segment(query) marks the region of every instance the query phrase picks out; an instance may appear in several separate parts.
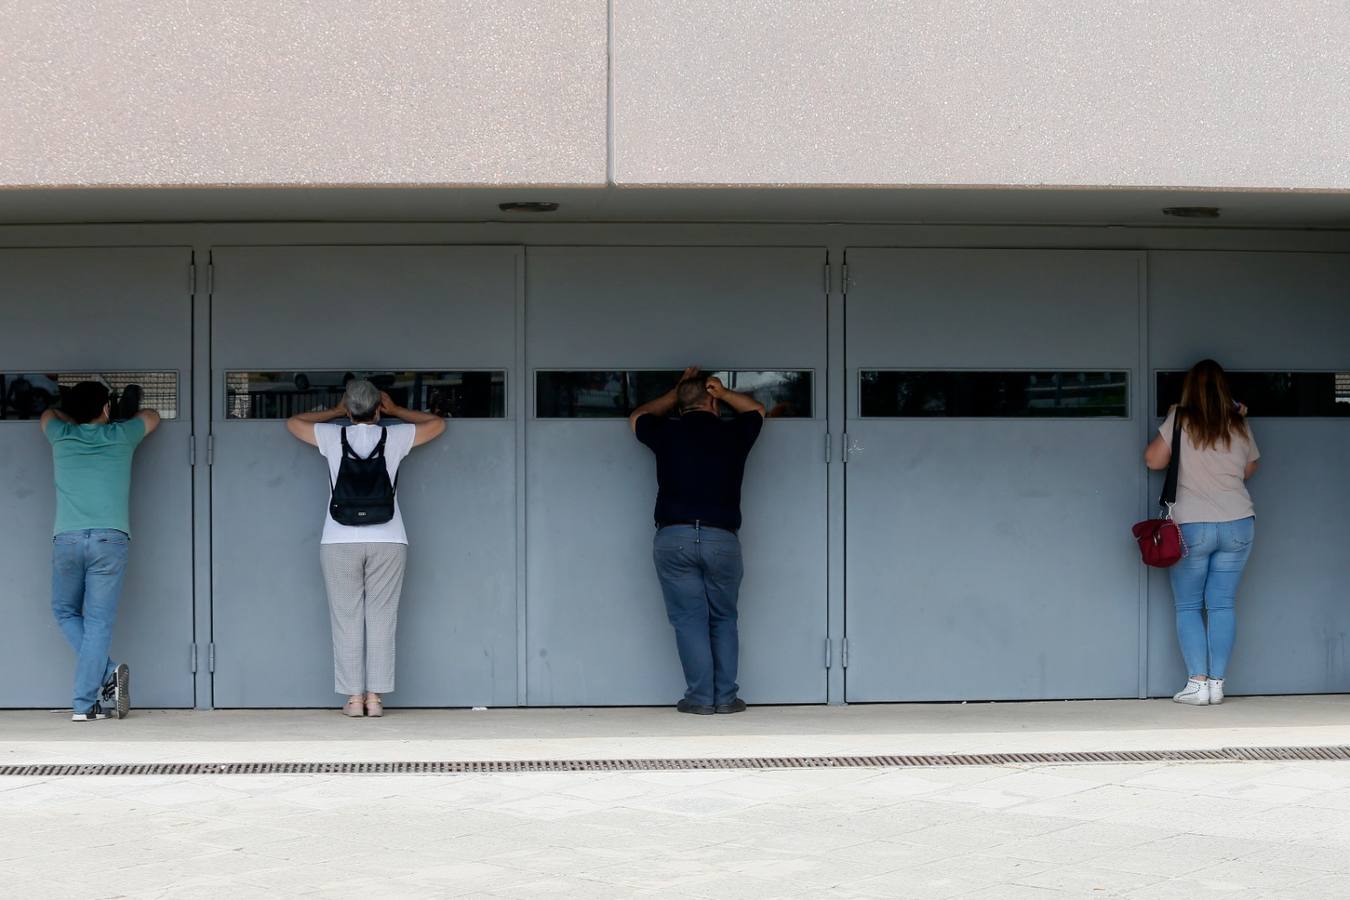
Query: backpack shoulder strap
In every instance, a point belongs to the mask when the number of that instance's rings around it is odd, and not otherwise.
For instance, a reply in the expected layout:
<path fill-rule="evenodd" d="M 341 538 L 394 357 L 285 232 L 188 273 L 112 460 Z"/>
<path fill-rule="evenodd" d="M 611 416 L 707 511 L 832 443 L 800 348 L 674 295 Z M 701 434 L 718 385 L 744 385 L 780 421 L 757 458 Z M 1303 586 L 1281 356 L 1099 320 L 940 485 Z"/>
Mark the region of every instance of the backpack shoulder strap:
<path fill-rule="evenodd" d="M 388 428 L 381 425 L 381 435 L 375 447 L 366 459 L 383 458 L 388 434 Z"/>

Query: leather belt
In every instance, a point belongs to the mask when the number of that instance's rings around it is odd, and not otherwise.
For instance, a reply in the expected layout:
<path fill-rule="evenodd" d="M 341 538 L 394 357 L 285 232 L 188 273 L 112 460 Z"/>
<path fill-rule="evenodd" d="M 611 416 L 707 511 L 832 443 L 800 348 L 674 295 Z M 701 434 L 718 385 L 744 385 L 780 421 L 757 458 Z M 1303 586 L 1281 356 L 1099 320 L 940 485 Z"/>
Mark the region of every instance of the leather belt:
<path fill-rule="evenodd" d="M 738 529 L 729 527 L 725 525 L 706 520 L 692 519 L 694 520 L 681 520 L 659 521 L 655 524 L 658 530 L 668 527 L 680 525 L 689 526 L 696 528 L 714 528 L 736 534 Z"/>

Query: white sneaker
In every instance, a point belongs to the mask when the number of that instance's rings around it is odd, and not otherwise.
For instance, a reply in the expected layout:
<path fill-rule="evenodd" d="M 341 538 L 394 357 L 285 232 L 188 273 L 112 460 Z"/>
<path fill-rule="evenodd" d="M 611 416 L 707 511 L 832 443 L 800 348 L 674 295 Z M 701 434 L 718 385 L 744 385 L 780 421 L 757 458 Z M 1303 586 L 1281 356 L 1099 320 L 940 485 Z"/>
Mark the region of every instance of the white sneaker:
<path fill-rule="evenodd" d="M 1179 703 L 1198 706 L 1203 705 L 1209 705 L 1211 701 L 1210 685 L 1208 680 L 1198 681 L 1193 679 L 1188 681 L 1184 689 L 1173 696 L 1173 700 Z"/>
<path fill-rule="evenodd" d="M 1224 681 L 1221 679 L 1211 679 L 1207 681 L 1210 693 L 1209 699 L 1209 703 L 1213 705 L 1222 703 L 1224 699 Z"/>

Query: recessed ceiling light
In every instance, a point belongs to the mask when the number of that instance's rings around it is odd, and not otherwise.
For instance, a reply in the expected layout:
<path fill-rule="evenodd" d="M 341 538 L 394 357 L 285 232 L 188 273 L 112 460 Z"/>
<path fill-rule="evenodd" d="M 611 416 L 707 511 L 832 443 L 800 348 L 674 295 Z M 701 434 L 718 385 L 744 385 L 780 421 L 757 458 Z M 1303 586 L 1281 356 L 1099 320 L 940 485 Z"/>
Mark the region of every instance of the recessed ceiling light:
<path fill-rule="evenodd" d="M 544 201 L 514 201 L 499 203 L 499 209 L 504 212 L 546 213 L 556 211 L 559 207 L 558 202 Z"/>
<path fill-rule="evenodd" d="M 1220 208 L 1216 207 L 1196 206 L 1185 206 L 1181 207 L 1170 207 L 1162 209 L 1163 215 L 1186 218 L 1215 219 L 1220 216 Z"/>

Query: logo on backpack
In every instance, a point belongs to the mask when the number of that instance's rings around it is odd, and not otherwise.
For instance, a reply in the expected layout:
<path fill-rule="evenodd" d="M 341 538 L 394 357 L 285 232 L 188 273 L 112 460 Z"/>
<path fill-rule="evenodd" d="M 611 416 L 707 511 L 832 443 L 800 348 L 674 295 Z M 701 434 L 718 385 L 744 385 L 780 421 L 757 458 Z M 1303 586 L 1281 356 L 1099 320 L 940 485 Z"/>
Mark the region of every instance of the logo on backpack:
<path fill-rule="evenodd" d="M 379 442 L 365 459 L 357 455 L 347 440 L 347 427 L 341 429 L 342 456 L 337 476 L 332 485 L 330 513 L 336 523 L 351 526 L 377 525 L 388 522 L 394 517 L 396 484 L 390 480 L 385 458 L 387 429 L 382 427 Z"/>

